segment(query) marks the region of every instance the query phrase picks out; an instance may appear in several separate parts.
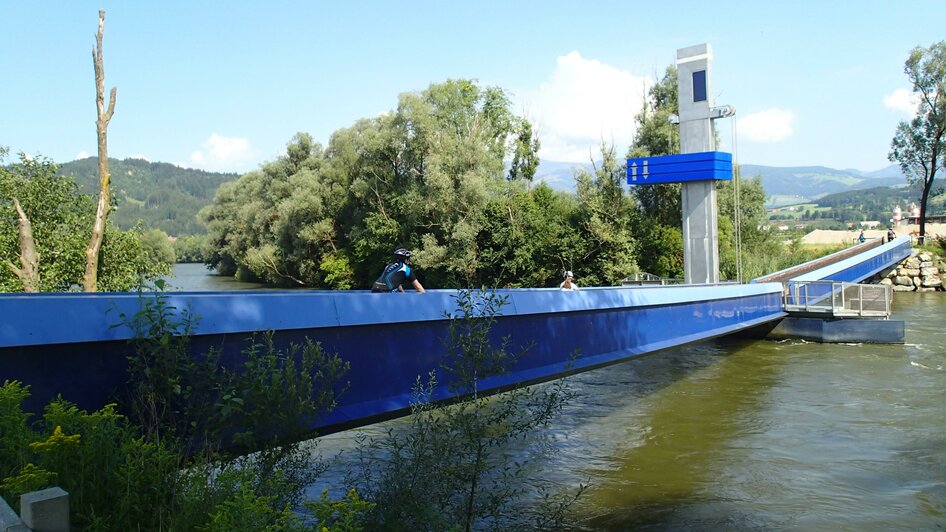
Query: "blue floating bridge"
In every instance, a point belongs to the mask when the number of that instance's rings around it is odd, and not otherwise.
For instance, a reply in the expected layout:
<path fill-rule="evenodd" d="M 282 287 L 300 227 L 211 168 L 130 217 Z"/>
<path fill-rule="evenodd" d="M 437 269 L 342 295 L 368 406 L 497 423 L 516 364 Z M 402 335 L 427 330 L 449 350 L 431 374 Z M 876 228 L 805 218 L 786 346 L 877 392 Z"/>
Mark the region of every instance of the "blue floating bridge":
<path fill-rule="evenodd" d="M 323 433 L 361 425 L 408 412 L 415 380 L 440 367 L 449 330 L 447 314 L 458 312 L 456 290 L 430 290 L 425 294 L 375 294 L 365 291 L 291 291 L 166 293 L 162 297 L 181 314 L 186 309 L 200 318 L 193 331 L 191 347 L 196 353 L 218 348 L 223 364 L 237 364 L 254 332 L 271 331 L 278 348 L 312 339 L 350 363 L 348 391 L 340 397 L 337 408 L 310 427 Z M 513 385 L 534 383 L 617 363 L 659 350 L 776 323 L 785 317 L 782 282 L 759 282 L 745 284 L 687 285 L 588 288 L 575 292 L 552 289 L 496 290 L 505 300 L 492 332 L 495 342 L 508 335 L 512 352 L 527 350 L 508 374 L 481 381 L 482 391 L 498 391 Z M 18 380 L 30 386 L 29 411 L 37 412 L 57 394 L 85 409 L 96 409 L 118 398 L 126 384 L 126 358 L 134 332 L 122 323 L 121 315 L 133 316 L 154 293 L 49 293 L 40 294 L 0 294 L 0 380 Z M 896 262 L 910 251 L 908 238 L 839 261 L 830 276 L 858 280 Z M 449 398 L 447 383 L 441 384 L 433 399 Z"/>
<path fill-rule="evenodd" d="M 769 329 L 765 336 L 773 338 L 800 338 L 821 342 L 905 343 L 905 326 L 902 321 L 890 320 L 891 289 L 887 286 L 856 284 L 870 278 L 910 256 L 912 250 L 910 237 L 901 237 L 887 243 L 876 239 L 794 267 L 758 279 L 763 282 L 782 281 L 786 287 L 784 302 L 789 316 Z"/>
<path fill-rule="evenodd" d="M 406 411 L 410 405 L 412 384 L 442 363 L 449 324 L 444 313 L 457 311 L 456 290 L 431 290 L 424 294 L 376 294 L 360 291 L 290 291 L 199 293 L 167 293 L 167 303 L 179 310 L 188 309 L 200 318 L 194 331 L 192 346 L 195 350 L 222 349 L 224 363 L 237 363 L 249 337 L 256 331 L 273 331 L 276 344 L 282 346 L 311 339 L 350 363 L 349 388 L 334 411 L 311 428 L 324 432 L 359 425 Z M 509 335 L 512 350 L 527 349 L 510 373 L 481 382 L 483 390 L 497 390 L 519 383 L 533 383 L 618 362 L 666 348 L 733 332 L 783 317 L 780 283 L 583 289 L 577 293 L 546 289 L 497 290 L 509 303 L 502 307 L 493 331 L 496 339 Z M 121 323 L 120 314 L 133 315 L 143 303 L 135 293 L 65 294 L 0 294 L 0 313 L 6 317 L 0 327 L 0 379 L 16 379 L 31 386 L 33 412 L 58 394 L 84 408 L 93 409 L 112 401 L 125 385 L 126 355 L 134 332 Z M 448 398 L 446 382 L 434 398 Z"/>

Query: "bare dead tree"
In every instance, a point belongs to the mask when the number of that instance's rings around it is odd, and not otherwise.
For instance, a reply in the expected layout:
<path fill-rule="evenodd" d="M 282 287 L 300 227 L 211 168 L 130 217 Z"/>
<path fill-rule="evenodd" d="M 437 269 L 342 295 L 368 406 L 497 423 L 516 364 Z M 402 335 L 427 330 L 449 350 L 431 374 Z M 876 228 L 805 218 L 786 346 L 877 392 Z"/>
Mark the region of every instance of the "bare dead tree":
<path fill-rule="evenodd" d="M 7 265 L 23 284 L 24 292 L 38 292 L 40 287 L 40 276 L 39 271 L 40 255 L 36 250 L 31 223 L 20 204 L 18 198 L 13 196 L 12 200 L 18 215 L 19 236 L 20 250 L 19 259 L 21 267 L 16 267 L 12 262 L 6 262 Z"/>
<path fill-rule="evenodd" d="M 83 279 L 83 289 L 87 292 L 95 292 L 97 288 L 97 276 L 99 253 L 104 236 L 107 219 L 110 208 L 110 175 L 107 150 L 107 128 L 113 114 L 117 91 L 114 86 L 111 90 L 107 110 L 105 106 L 104 83 L 105 78 L 102 53 L 102 44 L 105 14 L 105 10 L 99 10 L 99 20 L 96 38 L 96 45 L 93 50 L 93 59 L 96 87 L 98 159 L 99 191 L 97 209 L 89 244 L 85 251 L 86 261 L 86 267 Z"/>

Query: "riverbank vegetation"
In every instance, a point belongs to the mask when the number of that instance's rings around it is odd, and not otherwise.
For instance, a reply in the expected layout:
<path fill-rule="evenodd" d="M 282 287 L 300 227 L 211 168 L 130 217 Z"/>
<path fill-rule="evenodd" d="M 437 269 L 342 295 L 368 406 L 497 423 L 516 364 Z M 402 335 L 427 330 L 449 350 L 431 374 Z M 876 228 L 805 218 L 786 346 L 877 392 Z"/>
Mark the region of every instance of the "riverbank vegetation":
<path fill-rule="evenodd" d="M 72 180 L 57 174 L 57 166 L 51 161 L 41 157 L 31 158 L 21 154 L 17 163 L 5 164 L 6 149 L 0 146 L 0 198 L 17 198 L 29 224 L 37 255 L 38 292 L 81 290 L 86 264 L 86 248 L 96 212 L 95 203 L 91 196 L 80 193 Z M 101 291 L 131 291 L 142 282 L 168 274 L 173 263 L 170 259 L 167 238 L 137 227 L 122 231 L 109 221 L 105 226 L 104 237 L 98 259 L 97 289 Z M 12 203 L 5 201 L 0 210 L 4 226 L 12 229 L 0 232 L 0 292 L 24 292 L 24 280 L 16 271 L 22 261 L 20 236 L 16 230 L 20 219 Z"/>
<path fill-rule="evenodd" d="M 585 286 L 617 285 L 624 276 L 643 270 L 666 278 L 682 278 L 683 258 L 679 185 L 626 186 L 624 158 L 678 152 L 679 138 L 667 118 L 676 112 L 676 70 L 671 66 L 649 92 L 648 105 L 635 117 L 638 133 L 623 157 L 612 144 L 602 143 L 589 171 L 575 168 L 575 192 L 557 191 L 534 179 L 540 142 L 529 121 L 514 114 L 505 91 L 466 80 L 452 80 L 401 96 L 396 110 L 335 132 L 326 147 L 301 132 L 288 144 L 285 155 L 217 188 L 213 203 L 202 209 L 198 218 L 209 234 L 172 238 L 174 262 L 205 262 L 222 274 L 277 286 L 347 289 L 368 287 L 395 247 L 409 247 L 426 285 L 437 287 L 520 287 L 555 286 L 563 270 L 574 270 Z M 791 264 L 778 237 L 766 229 L 765 194 L 759 177 L 741 180 L 738 202 L 733 181 L 718 182 L 720 278 L 744 281 Z M 102 290 L 125 290 L 167 272 L 171 256 L 167 235 L 152 226 L 158 222 L 121 232 L 110 224 L 101 263 L 123 277 L 113 281 L 105 271 Z M 192 177 L 171 177 L 168 190 L 156 190 L 169 165 L 129 160 L 115 163 L 117 185 L 123 180 L 148 198 L 142 200 L 118 185 L 115 194 L 123 195 L 113 220 L 128 223 L 122 213 L 166 211 L 168 203 L 193 204 L 175 199 L 183 190 L 197 198 L 205 197 L 218 180 L 191 187 Z M 66 290 L 75 283 L 72 266 L 58 264 L 76 253 L 56 248 L 76 243 L 55 241 L 43 234 L 41 255 L 56 263 L 40 263 L 44 291 Z M 46 193 L 27 208 L 40 226 L 57 222 L 40 206 L 82 201 L 81 209 L 91 209 L 70 178 L 51 176 L 70 189 L 67 198 Z M 21 161 L 2 170 L 21 189 L 33 181 L 30 171 L 56 172 L 51 161 Z M 123 249 L 124 256 L 114 257 L 120 236 L 133 236 L 141 250 Z M 3 256 L 16 261 L 15 235 L 7 235 L 0 245 Z M 72 163 L 71 173 L 90 174 L 92 159 Z M 15 284 L 0 279 L 3 290 L 18 291 Z M 168 210 L 167 221 L 182 222 Z"/>

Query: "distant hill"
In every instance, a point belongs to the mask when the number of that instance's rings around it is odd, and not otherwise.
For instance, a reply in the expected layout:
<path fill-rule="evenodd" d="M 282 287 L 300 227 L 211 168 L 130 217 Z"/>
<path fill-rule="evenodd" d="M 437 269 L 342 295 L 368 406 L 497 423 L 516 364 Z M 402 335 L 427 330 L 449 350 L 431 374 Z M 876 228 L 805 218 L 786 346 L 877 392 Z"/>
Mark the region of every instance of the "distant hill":
<path fill-rule="evenodd" d="M 562 162 L 541 160 L 534 179 L 535 182 L 544 182 L 555 190 L 575 192 L 575 180 L 574 176 L 578 169 L 583 169 L 589 172 L 593 172 L 593 165 L 590 163 L 582 163 Z"/>
<path fill-rule="evenodd" d="M 798 167 L 778 167 L 745 164 L 741 166 L 741 176 L 746 178 L 760 176 L 767 196 L 797 195 L 807 200 L 814 200 L 828 194 L 878 187 L 901 186 L 907 183 L 898 165 L 892 165 L 880 170 L 869 172 L 849 169 L 841 170 L 820 166 Z"/>
<path fill-rule="evenodd" d="M 536 172 L 534 179 L 535 182 L 544 182 L 550 186 L 553 190 L 570 191 L 575 191 L 575 182 L 574 175 L 578 169 L 583 169 L 589 172 L 593 172 L 593 166 L 589 163 L 577 163 L 540 160 L 540 164 Z"/>
<path fill-rule="evenodd" d="M 741 175 L 745 178 L 761 176 L 763 187 L 770 198 L 790 197 L 792 202 L 799 203 L 812 201 L 828 194 L 878 187 L 902 186 L 907 183 L 897 164 L 875 171 L 867 172 L 851 169 L 839 170 L 821 166 L 797 167 L 778 167 L 744 164 L 741 167 Z M 547 182 L 553 189 L 574 191 L 574 170 L 581 168 L 590 172 L 594 170 L 590 163 L 572 163 L 541 160 L 534 180 Z"/>
<path fill-rule="evenodd" d="M 891 187 L 887 186 L 853 190 L 825 195 L 817 200 L 817 206 L 822 207 L 828 207 L 836 209 L 852 209 L 870 213 L 880 211 L 889 216 L 895 206 L 899 206 L 905 210 L 910 203 L 919 203 L 920 189 L 912 187 Z M 942 212 L 946 199 L 946 194 L 942 193 L 946 181 L 939 179 L 932 186 L 932 193 L 928 201 L 929 214 Z M 878 218 L 873 216 L 868 219 Z"/>
<path fill-rule="evenodd" d="M 168 163 L 152 162 L 141 159 L 109 159 L 111 178 L 111 194 L 117 205 L 111 216 L 112 221 L 119 227 L 125 229 L 132 227 L 138 220 L 142 220 L 145 228 L 158 228 L 173 236 L 180 236 L 205 233 L 206 229 L 197 222 L 196 213 L 204 206 L 212 203 L 214 195 L 220 184 L 237 179 L 239 174 L 208 172 L 201 170 L 183 168 Z M 98 194 L 97 158 L 89 157 L 60 165 L 59 174 L 74 177 L 82 193 Z"/>

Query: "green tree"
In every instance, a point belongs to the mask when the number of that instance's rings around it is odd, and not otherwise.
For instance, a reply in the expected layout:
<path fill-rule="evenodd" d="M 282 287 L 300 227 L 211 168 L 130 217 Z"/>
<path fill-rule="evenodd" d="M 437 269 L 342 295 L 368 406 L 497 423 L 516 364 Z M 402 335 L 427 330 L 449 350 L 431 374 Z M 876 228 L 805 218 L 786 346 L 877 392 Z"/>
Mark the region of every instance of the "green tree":
<path fill-rule="evenodd" d="M 143 248 L 149 260 L 170 265 L 176 263 L 174 246 L 167 234 L 159 229 L 141 230 L 141 240 Z"/>
<path fill-rule="evenodd" d="M 206 235 L 191 235 L 179 237 L 173 241 L 173 249 L 176 262 L 181 263 L 195 263 L 206 262 L 208 256 L 207 249 L 207 240 Z"/>
<path fill-rule="evenodd" d="M 518 126 L 515 135 L 515 141 L 512 160 L 509 173 L 509 179 L 514 180 L 520 178 L 531 182 L 539 165 L 540 161 L 538 155 L 541 144 L 539 139 L 533 132 L 533 125 L 528 121 L 521 118 L 517 120 Z"/>
<path fill-rule="evenodd" d="M 941 41 L 925 49 L 920 47 L 914 48 L 905 63 L 904 70 L 919 101 L 915 116 L 910 122 L 899 122 L 888 157 L 893 162 L 898 162 L 911 185 L 919 185 L 921 190 L 920 207 L 920 238 L 925 236 L 927 204 L 937 171 L 946 164 L 946 41 Z"/>
<path fill-rule="evenodd" d="M 617 284 L 621 279 L 639 269 L 635 257 L 637 253 L 636 243 L 632 228 L 636 221 L 634 202 L 625 192 L 623 185 L 626 175 L 625 164 L 617 158 L 614 147 L 601 144 L 601 165 L 595 165 L 593 174 L 581 170 L 575 175 L 579 208 L 577 218 L 581 253 L 574 267 L 569 262 L 568 269 L 578 271 L 577 275 L 588 285 L 604 286 Z"/>
<path fill-rule="evenodd" d="M 85 257 L 86 237 L 76 231 L 76 227 L 91 227 L 96 206 L 90 197 L 79 193 L 72 179 L 57 175 L 57 167 L 51 160 L 41 157 L 30 158 L 21 154 L 19 162 L 5 166 L 0 165 L 0 198 L 18 198 L 27 217 L 31 222 L 36 249 L 39 255 L 40 291 L 64 291 L 81 285 L 85 269 Z M 122 231 L 106 223 L 105 237 L 99 255 L 97 282 L 99 289 L 113 291 L 129 290 L 140 283 L 170 272 L 170 264 L 150 260 L 141 242 L 141 234 L 137 231 Z M 4 263 L 16 263 L 20 252 L 17 230 L 17 214 L 12 203 L 4 203 L 0 208 L 6 230 L 0 232 L 0 257 Z M 8 292 L 23 291 L 22 281 L 7 266 L 0 270 L 0 290 Z"/>
<path fill-rule="evenodd" d="M 641 270 L 664 277 L 679 278 L 683 277 L 683 259 L 681 197 L 680 184 L 659 184 L 655 185 L 635 185 L 631 187 L 631 194 L 636 201 L 639 216 L 633 230 L 640 247 L 637 261 Z M 674 125 L 670 123 L 670 116 L 678 113 L 677 80 L 676 66 L 668 66 L 663 77 L 649 89 L 647 102 L 635 118 L 637 126 L 634 140 L 627 153 L 628 158 L 666 155 L 679 152 L 679 136 Z"/>
<path fill-rule="evenodd" d="M 356 122 L 353 126 L 336 131 L 324 149 L 303 133 L 288 144 L 285 156 L 220 188 L 212 206 L 202 211 L 213 253 L 209 263 L 221 272 L 276 283 L 335 288 L 368 287 L 395 247 L 412 247 L 415 265 L 423 272 L 425 283 L 434 286 L 469 286 L 483 277 L 485 254 L 493 259 L 509 255 L 482 249 L 486 210 L 501 197 L 518 194 L 534 173 L 538 145 L 529 123 L 511 113 L 509 97 L 499 88 L 481 87 L 469 80 L 449 80 L 420 92 L 401 95 L 396 111 Z M 521 272 L 520 262 L 504 266 L 491 263 L 486 269 Z M 515 159 L 507 181 L 504 161 Z"/>
<path fill-rule="evenodd" d="M 532 189 L 514 188 L 506 194 L 491 197 L 481 216 L 481 229 L 477 237 L 480 263 L 474 282 L 475 286 L 522 287 L 550 286 L 560 282 L 561 271 L 576 263 L 580 250 L 580 234 L 573 228 L 577 220 L 578 206 L 573 195 L 554 191 L 543 182 Z"/>
<path fill-rule="evenodd" d="M 741 282 L 771 272 L 757 271 L 744 271 L 743 260 L 746 255 L 754 254 L 758 255 L 779 254 L 781 245 L 766 228 L 765 192 L 760 175 L 749 179 L 741 179 L 738 188 L 738 213 L 736 209 L 736 186 L 735 180 L 717 181 L 717 196 L 719 215 L 719 240 L 720 268 L 722 278 L 736 280 Z M 738 220 L 739 225 L 737 233 L 735 225 Z"/>

